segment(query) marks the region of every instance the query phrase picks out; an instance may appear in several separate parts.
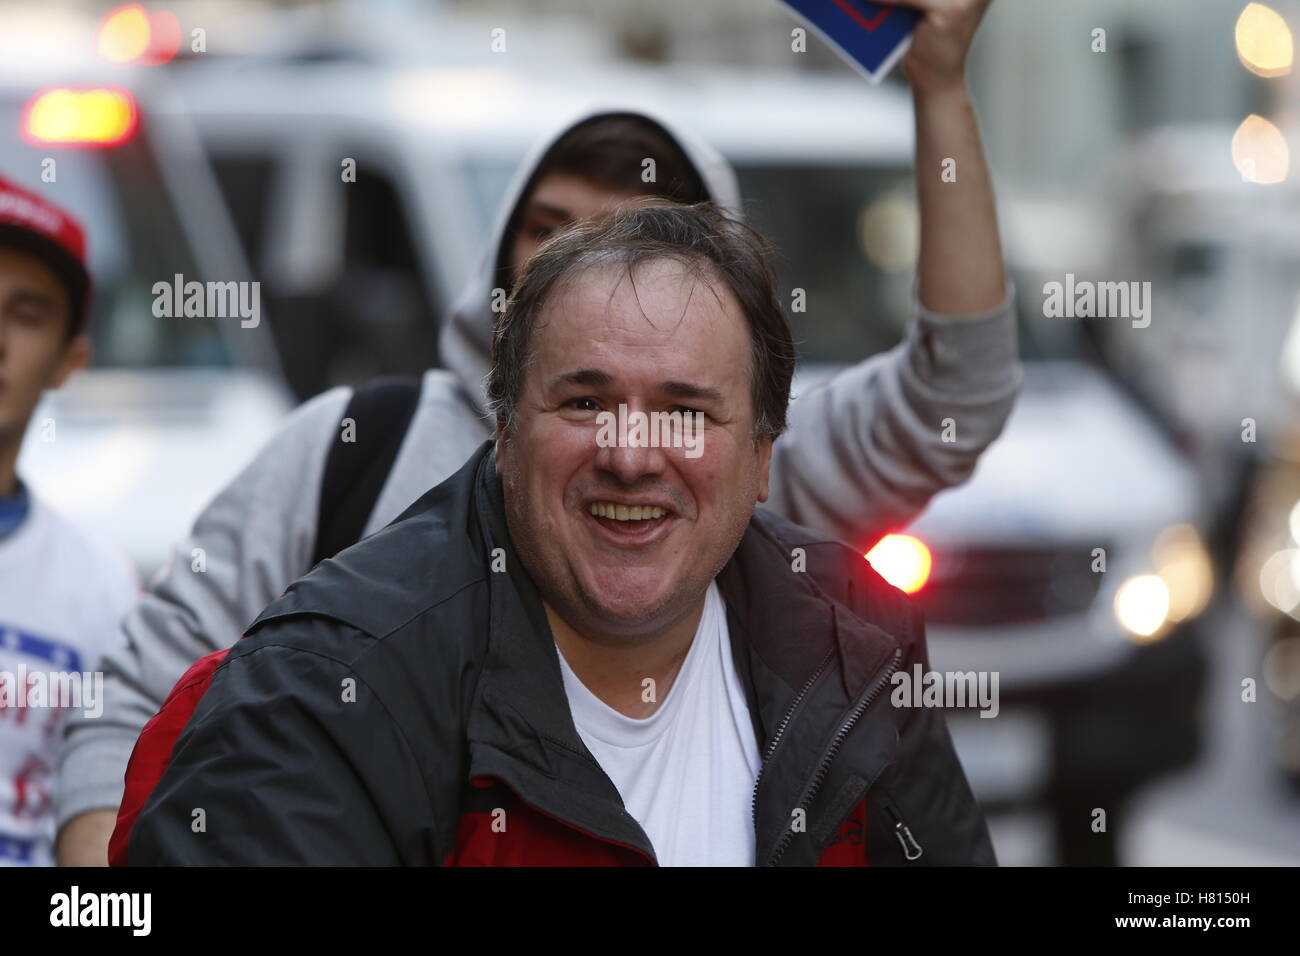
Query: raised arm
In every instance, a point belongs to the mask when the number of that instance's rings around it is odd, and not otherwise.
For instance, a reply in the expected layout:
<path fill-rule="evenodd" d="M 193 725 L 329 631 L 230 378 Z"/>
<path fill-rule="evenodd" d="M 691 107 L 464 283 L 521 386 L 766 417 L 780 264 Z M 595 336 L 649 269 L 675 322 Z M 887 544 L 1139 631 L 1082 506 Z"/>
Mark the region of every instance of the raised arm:
<path fill-rule="evenodd" d="M 921 229 L 918 281 L 920 302 L 930 311 L 957 316 L 987 312 L 1001 305 L 1006 297 L 1005 273 L 992 183 L 965 74 L 966 57 L 977 28 L 991 0 L 908 0 L 908 4 L 925 11 L 903 63 L 913 94 L 916 136 L 916 173 Z"/>
<path fill-rule="evenodd" d="M 1013 290 L 1003 260 L 992 185 L 965 76 L 966 54 L 989 0 L 909 0 L 925 12 L 903 64 L 913 90 L 916 131 L 916 172 L 921 238 L 913 316 L 903 342 L 889 352 L 869 358 L 801 397 L 791 408 L 789 429 L 773 448 L 771 508 L 791 520 L 823 530 L 862 547 L 913 518 L 937 492 L 968 479 L 980 455 L 1001 432 L 1020 386 L 1022 373 L 1017 356 Z"/>

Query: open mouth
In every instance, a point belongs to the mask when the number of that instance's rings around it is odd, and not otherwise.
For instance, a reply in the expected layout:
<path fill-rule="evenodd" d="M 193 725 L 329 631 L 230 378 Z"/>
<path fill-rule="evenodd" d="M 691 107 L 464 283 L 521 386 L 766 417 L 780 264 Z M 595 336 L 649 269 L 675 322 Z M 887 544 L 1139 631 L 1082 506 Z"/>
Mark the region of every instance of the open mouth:
<path fill-rule="evenodd" d="M 629 543 L 647 543 L 657 537 L 656 532 L 668 525 L 675 516 L 669 509 L 654 505 L 625 505 L 612 502 L 596 501 L 587 506 L 588 515 L 610 537 L 625 540 Z"/>

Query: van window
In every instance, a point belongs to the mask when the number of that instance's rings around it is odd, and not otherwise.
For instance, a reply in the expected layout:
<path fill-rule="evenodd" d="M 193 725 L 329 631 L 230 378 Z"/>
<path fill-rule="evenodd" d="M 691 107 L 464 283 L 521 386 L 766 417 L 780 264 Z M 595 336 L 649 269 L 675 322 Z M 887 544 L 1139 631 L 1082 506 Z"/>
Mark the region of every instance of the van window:
<path fill-rule="evenodd" d="M 250 266 L 256 270 L 261 264 L 266 234 L 266 221 L 276 168 L 271 156 L 222 155 L 217 149 L 209 152 L 213 170 Z"/>
<path fill-rule="evenodd" d="M 417 375 L 437 364 L 438 316 L 432 304 L 437 301 L 429 278 L 423 275 L 407 213 L 390 176 L 378 166 L 358 163 L 355 182 L 343 184 L 343 236 L 328 236 L 325 241 L 341 245 L 339 267 L 311 288 L 296 288 L 288 294 L 273 282 L 264 283 L 264 300 L 288 385 L 302 400 L 339 384 L 356 385 L 383 375 Z M 226 156 L 213 161 L 253 269 L 265 280 L 265 216 L 276 179 L 270 163 Z M 344 149 L 340 155 L 361 156 L 365 151 Z"/>
<path fill-rule="evenodd" d="M 333 301 L 340 347 L 330 363 L 331 384 L 360 382 L 381 374 L 416 375 L 437 364 L 438 316 L 432 303 L 438 301 L 418 257 L 407 208 L 387 174 L 375 167 L 358 164 L 356 181 L 345 186 L 345 230 L 343 267 Z"/>
<path fill-rule="evenodd" d="M 799 164 L 741 165 L 736 168 L 747 220 L 775 244 L 778 281 L 801 360 L 817 362 L 854 361 L 897 344 L 910 312 L 915 259 L 914 237 L 908 232 L 915 223 L 915 197 L 907 169 Z M 799 308 L 798 288 L 803 291 L 801 312 Z"/>

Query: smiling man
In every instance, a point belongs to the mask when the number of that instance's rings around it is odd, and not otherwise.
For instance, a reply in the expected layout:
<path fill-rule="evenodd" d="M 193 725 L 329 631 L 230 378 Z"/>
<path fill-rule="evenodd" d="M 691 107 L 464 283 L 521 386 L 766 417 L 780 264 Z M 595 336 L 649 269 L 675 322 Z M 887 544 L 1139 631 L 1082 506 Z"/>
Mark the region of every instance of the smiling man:
<path fill-rule="evenodd" d="M 501 204 L 491 240 L 439 334 L 440 368 L 426 370 L 418 387 L 389 382 L 329 390 L 299 408 L 176 543 L 171 561 L 124 623 L 122 648 L 105 659 L 104 716 L 92 721 L 73 716 L 60 762 L 59 861 L 70 865 L 102 865 L 119 810 L 133 818 L 149 782 L 124 794 L 124 772 L 136 741 L 178 683 L 209 672 L 261 610 L 318 562 L 390 523 L 421 495 L 450 476 L 493 432 L 484 385 L 499 306 L 531 256 L 551 233 L 649 194 L 687 203 L 709 200 L 739 215 L 743 205 L 734 171 L 723 156 L 664 117 L 651 116 L 630 103 L 614 110 L 607 104 L 564 119 L 521 164 Z M 804 390 L 773 453 L 767 509 L 868 551 L 884 534 L 904 528 L 939 491 L 965 481 L 1006 422 L 1020 384 L 1013 289 L 1003 263 L 993 188 L 965 75 L 966 55 L 989 0 L 914 0 L 925 12 L 904 63 L 915 109 L 916 194 L 920 233 L 911 318 L 901 341 L 886 353 L 843 355 L 851 364 L 828 381 Z M 856 308 L 836 318 L 848 335 L 880 318 Z M 544 89 L 520 102 L 521 109 L 550 111 Z M 206 555 L 206 573 L 191 572 L 196 547 Z M 945 181 L 954 160 L 961 169 L 959 182 Z"/>
<path fill-rule="evenodd" d="M 989 837 L 938 710 L 892 708 L 886 686 L 896 669 L 929 665 L 921 617 L 853 549 L 755 508 L 766 498 L 773 443 L 784 427 L 795 354 L 762 238 L 712 206 L 650 201 L 574 227 L 545 244 L 529 263 L 495 331 L 488 389 L 497 435 L 386 529 L 319 565 L 266 610 L 216 671 L 205 694 L 201 680 L 179 685 L 173 699 L 201 695 L 133 826 L 118 832 L 136 864 L 766 865 L 993 864 Z M 703 415 L 702 454 L 690 459 L 680 444 L 597 441 L 602 414 L 622 404 L 632 411 Z M 154 759 L 147 730 L 132 762 Z"/>

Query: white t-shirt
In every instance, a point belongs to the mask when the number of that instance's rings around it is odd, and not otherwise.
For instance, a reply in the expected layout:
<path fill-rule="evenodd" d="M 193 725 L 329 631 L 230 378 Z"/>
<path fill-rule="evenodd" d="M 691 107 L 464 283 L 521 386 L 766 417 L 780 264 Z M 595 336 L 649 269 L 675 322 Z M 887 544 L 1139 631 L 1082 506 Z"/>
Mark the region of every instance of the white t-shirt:
<path fill-rule="evenodd" d="M 725 606 L 715 582 L 710 584 L 698 629 L 677 676 L 655 713 L 641 720 L 624 716 L 591 693 L 572 671 L 561 651 L 559 659 L 572 715 L 580 736 L 617 788 L 630 815 L 642 825 L 662 866 L 754 866 L 755 838 L 752 820 L 752 792 L 761 761 L 745 694 L 733 662 Z"/>
<path fill-rule="evenodd" d="M 85 534 L 30 493 L 29 510 L 21 524 L 0 540 L 0 865 L 52 865 L 54 832 L 53 802 L 63 725 L 72 706 L 92 713 L 102 702 L 102 678 L 94 679 L 101 655 L 120 639 L 119 621 L 139 595 L 138 579 L 127 559 Z"/>

